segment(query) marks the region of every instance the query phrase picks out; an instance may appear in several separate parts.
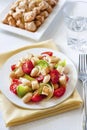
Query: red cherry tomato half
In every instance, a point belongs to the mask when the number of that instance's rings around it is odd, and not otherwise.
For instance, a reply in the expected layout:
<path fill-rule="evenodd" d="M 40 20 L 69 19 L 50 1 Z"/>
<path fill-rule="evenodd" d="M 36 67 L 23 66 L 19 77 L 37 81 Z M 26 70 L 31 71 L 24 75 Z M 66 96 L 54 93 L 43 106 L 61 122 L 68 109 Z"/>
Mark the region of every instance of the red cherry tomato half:
<path fill-rule="evenodd" d="M 54 55 L 53 54 L 53 52 L 47 51 L 48 52 L 43 52 L 40 54 L 46 54 L 50 56 Z"/>
<path fill-rule="evenodd" d="M 18 85 L 22 83 L 19 79 L 12 79 L 12 82 L 18 84 Z"/>
<path fill-rule="evenodd" d="M 40 75 L 35 79 L 39 82 L 43 81 L 44 77 L 43 75 Z"/>
<path fill-rule="evenodd" d="M 63 96 L 64 92 L 65 94 L 66 88 L 67 87 L 61 87 L 54 90 L 54 96 L 59 98 L 59 97 Z"/>
<path fill-rule="evenodd" d="M 16 64 L 15 64 L 11 66 L 11 70 L 14 71 L 16 68 Z"/>
<path fill-rule="evenodd" d="M 17 95 L 17 88 L 18 84 L 14 83 L 13 82 L 10 86 L 10 91 Z"/>
<path fill-rule="evenodd" d="M 29 60 L 27 61 L 25 61 L 22 66 L 22 69 L 24 73 L 29 74 L 30 74 L 30 73 L 34 67 L 33 63 Z"/>
<path fill-rule="evenodd" d="M 34 102 L 38 102 L 42 100 L 44 97 L 44 95 L 34 94 L 31 100 Z"/>
<path fill-rule="evenodd" d="M 58 83 L 60 75 L 60 74 L 57 70 L 53 69 L 55 70 L 51 70 L 50 75 L 52 83 L 54 84 Z"/>

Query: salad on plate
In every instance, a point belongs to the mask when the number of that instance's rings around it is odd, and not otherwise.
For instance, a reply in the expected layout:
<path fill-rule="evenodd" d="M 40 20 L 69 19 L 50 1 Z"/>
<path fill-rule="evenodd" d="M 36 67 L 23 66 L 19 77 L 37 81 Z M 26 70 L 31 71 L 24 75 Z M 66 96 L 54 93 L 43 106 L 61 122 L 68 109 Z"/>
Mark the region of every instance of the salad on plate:
<path fill-rule="evenodd" d="M 32 103 L 30 102 L 35 103 L 40 102 L 44 100 L 48 100 L 53 99 L 51 98 L 57 99 L 61 98 L 65 93 L 67 88 L 67 85 L 69 81 L 69 68 L 67 67 L 67 63 L 65 59 L 63 60 L 57 56 L 55 56 L 53 52 L 49 51 L 44 51 L 40 54 L 38 55 L 34 54 L 36 55 L 30 53 L 20 59 L 19 60 L 17 63 L 11 65 L 10 77 L 10 81 L 9 90 L 10 91 L 14 94 L 18 96 L 18 97 L 22 99 L 25 104 Z"/>

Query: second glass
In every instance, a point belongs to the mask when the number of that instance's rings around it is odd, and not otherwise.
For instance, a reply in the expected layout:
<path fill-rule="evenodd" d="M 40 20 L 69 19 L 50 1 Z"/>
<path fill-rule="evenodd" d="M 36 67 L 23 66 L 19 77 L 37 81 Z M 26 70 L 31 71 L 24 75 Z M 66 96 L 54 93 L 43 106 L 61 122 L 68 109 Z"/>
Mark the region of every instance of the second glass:
<path fill-rule="evenodd" d="M 84 53 L 87 53 L 87 2 L 79 1 L 75 1 L 73 2 L 68 2 L 64 8 L 63 11 L 64 15 L 64 19 L 67 31 L 67 41 L 68 45 L 72 48 L 80 51 Z"/>

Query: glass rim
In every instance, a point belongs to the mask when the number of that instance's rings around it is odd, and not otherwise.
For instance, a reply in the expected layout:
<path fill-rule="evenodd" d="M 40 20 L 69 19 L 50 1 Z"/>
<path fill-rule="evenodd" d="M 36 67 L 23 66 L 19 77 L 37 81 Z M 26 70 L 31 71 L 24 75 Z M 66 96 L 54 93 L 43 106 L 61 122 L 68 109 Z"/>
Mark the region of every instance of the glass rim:
<path fill-rule="evenodd" d="M 77 3 L 81 3 L 85 4 L 86 3 L 87 5 L 87 1 L 77 0 L 75 1 L 68 1 L 65 5 L 63 9 L 63 14 L 68 17 L 72 19 L 72 15 L 71 17 L 69 16 L 68 15 L 66 10 L 67 6 L 66 8 L 67 4 L 71 4 L 74 3 L 72 4 Z"/>

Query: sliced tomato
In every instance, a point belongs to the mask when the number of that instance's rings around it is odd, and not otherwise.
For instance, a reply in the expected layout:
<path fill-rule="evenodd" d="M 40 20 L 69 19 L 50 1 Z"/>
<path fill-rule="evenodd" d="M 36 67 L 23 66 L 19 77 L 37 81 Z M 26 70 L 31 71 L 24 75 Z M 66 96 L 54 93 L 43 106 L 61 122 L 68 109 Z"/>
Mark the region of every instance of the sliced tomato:
<path fill-rule="evenodd" d="M 18 84 L 14 83 L 13 82 L 10 86 L 10 91 L 17 95 L 17 88 Z"/>
<path fill-rule="evenodd" d="M 61 87 L 54 90 L 54 96 L 59 98 L 59 97 L 63 96 L 66 90 L 66 87 L 62 87 L 64 86 Z"/>
<path fill-rule="evenodd" d="M 22 83 L 19 79 L 14 78 L 13 80 L 12 78 L 12 82 L 18 84 L 18 85 Z"/>
<path fill-rule="evenodd" d="M 51 70 L 50 75 L 52 83 L 54 84 L 58 83 L 60 75 L 60 74 L 56 69 L 52 69 L 54 70 Z"/>
<path fill-rule="evenodd" d="M 42 82 L 44 78 L 44 76 L 43 75 L 39 75 L 36 79 L 38 82 Z"/>
<path fill-rule="evenodd" d="M 16 68 L 16 64 L 15 64 L 11 66 L 11 70 L 14 71 Z"/>
<path fill-rule="evenodd" d="M 24 73 L 29 74 L 30 74 L 30 73 L 34 67 L 33 63 L 29 60 L 27 61 L 25 61 L 22 66 L 22 69 Z"/>
<path fill-rule="evenodd" d="M 37 93 L 33 95 L 31 100 L 34 102 L 40 102 L 42 100 L 44 100 L 42 99 L 46 96 L 38 94 Z"/>
<path fill-rule="evenodd" d="M 46 54 L 50 56 L 54 55 L 53 54 L 53 52 L 49 51 L 45 52 L 40 53 L 42 54 Z"/>

